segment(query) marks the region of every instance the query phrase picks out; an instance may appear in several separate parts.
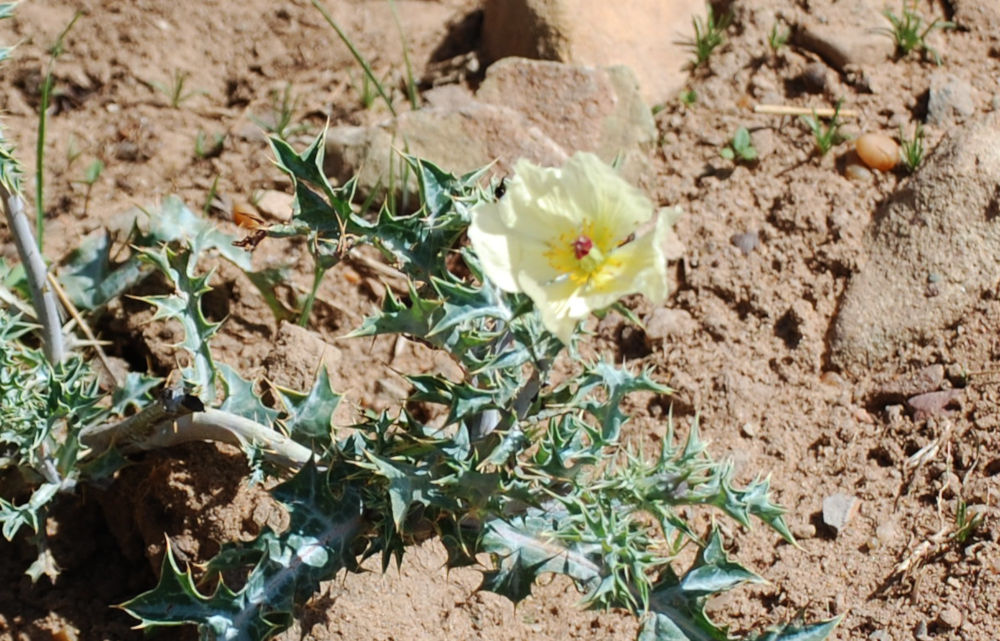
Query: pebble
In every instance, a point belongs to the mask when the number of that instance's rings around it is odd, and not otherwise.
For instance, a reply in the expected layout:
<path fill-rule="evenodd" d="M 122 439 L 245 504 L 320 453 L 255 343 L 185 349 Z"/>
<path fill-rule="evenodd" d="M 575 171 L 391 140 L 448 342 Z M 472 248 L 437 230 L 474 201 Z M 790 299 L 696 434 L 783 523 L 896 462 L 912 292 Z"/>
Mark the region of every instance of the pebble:
<path fill-rule="evenodd" d="M 946 408 L 950 405 L 959 401 L 962 397 L 962 390 L 958 389 L 950 389 L 925 393 L 910 397 L 906 402 L 908 407 L 914 411 L 914 420 L 922 420 L 937 415 L 946 414 Z"/>
<path fill-rule="evenodd" d="M 808 64 L 800 76 L 800 79 L 805 89 L 811 93 L 821 93 L 825 91 L 828 79 L 827 66 L 818 62 Z"/>
<path fill-rule="evenodd" d="M 931 77 L 928 95 L 927 112 L 927 122 L 933 124 L 949 124 L 959 120 L 963 120 L 973 115 L 975 111 L 975 106 L 972 94 L 972 87 L 966 82 L 949 73 L 941 72 L 935 72 Z"/>
<path fill-rule="evenodd" d="M 869 183 L 872 181 L 873 175 L 869 169 L 862 165 L 857 163 L 851 163 L 845 166 L 844 173 L 845 177 L 854 182 L 863 183 Z"/>
<path fill-rule="evenodd" d="M 697 325 L 690 313 L 684 310 L 668 308 L 657 308 L 644 319 L 646 340 L 650 347 L 658 343 L 671 338 L 680 338 L 693 332 Z"/>
<path fill-rule="evenodd" d="M 273 220 L 283 221 L 289 221 L 292 216 L 292 212 L 294 197 L 284 192 L 273 190 L 266 190 L 257 201 L 257 207 L 260 211 Z"/>
<path fill-rule="evenodd" d="M 855 145 L 858 157 L 869 167 L 881 171 L 890 171 L 900 162 L 900 152 L 898 144 L 891 138 L 883 134 L 873 133 L 865 133 L 857 138 Z"/>
<path fill-rule="evenodd" d="M 837 493 L 824 498 L 822 510 L 823 522 L 828 526 L 833 528 L 839 533 L 845 528 L 857 512 L 859 505 L 858 499 L 854 496 L 842 493 Z"/>
<path fill-rule="evenodd" d="M 758 233 L 754 230 L 749 232 L 735 234 L 730 238 L 730 242 L 739 249 L 744 256 L 749 255 L 752 251 L 758 247 L 760 242 Z"/>
<path fill-rule="evenodd" d="M 949 605 L 944 608 L 939 614 L 938 619 L 938 623 L 943 627 L 949 629 L 954 629 L 960 627 L 963 621 L 963 615 L 955 606 Z"/>
<path fill-rule="evenodd" d="M 816 535 L 816 527 L 811 523 L 806 523 L 795 527 L 792 531 L 794 537 L 799 540 L 804 540 L 814 538 Z"/>

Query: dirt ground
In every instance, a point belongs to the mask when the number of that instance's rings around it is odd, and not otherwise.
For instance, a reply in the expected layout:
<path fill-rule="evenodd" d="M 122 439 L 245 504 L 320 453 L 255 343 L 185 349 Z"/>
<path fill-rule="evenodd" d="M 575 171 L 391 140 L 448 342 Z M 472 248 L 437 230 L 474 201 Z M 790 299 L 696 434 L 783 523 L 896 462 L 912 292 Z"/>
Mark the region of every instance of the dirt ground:
<path fill-rule="evenodd" d="M 849 142 L 821 158 L 814 156 L 811 135 L 797 119 L 752 113 L 763 93 L 796 105 L 830 105 L 839 98 L 859 115 L 844 130 L 896 135 L 899 125 L 923 120 L 933 63 L 914 56 L 864 66 L 863 81 L 828 67 L 815 54 L 792 44 L 773 54 L 766 41 L 775 19 L 830 2 L 734 0 L 728 42 L 688 82 L 698 101 L 670 100 L 655 116 L 660 131 L 654 199 L 686 211 L 676 229 L 687 253 L 675 266 L 679 288 L 665 305 L 673 311 L 664 337 L 650 337 L 613 314 L 596 325 L 592 348 L 636 366 L 649 366 L 678 393 L 671 400 L 675 419 L 683 423 L 697 415 L 715 456 L 732 458 L 739 481 L 767 474 L 801 547 L 786 545 L 764 527 L 727 533 L 733 555 L 770 583 L 736 590 L 712 602 L 711 614 L 739 634 L 802 614 L 808 620 L 846 615 L 833 639 L 997 639 L 1000 626 L 1000 546 L 998 542 L 1000 294 L 979 301 L 968 318 L 926 344 L 860 372 L 837 372 L 828 361 L 828 333 L 849 277 L 865 259 L 863 233 L 881 203 L 908 177 L 901 171 L 845 178 Z M 0 26 L 0 42 L 20 44 L 0 70 L 3 125 L 25 167 L 33 169 L 39 88 L 49 60 L 48 49 L 79 8 L 83 11 L 54 67 L 55 86 L 45 153 L 46 255 L 56 262 L 96 228 L 120 225 L 120 213 L 176 193 L 194 210 L 201 210 L 216 179 L 218 193 L 239 202 L 269 190 L 288 191 L 289 182 L 273 165 L 260 123 L 274 122 L 287 89 L 299 146 L 329 122 L 360 125 L 388 117 L 384 107 L 363 108 L 358 66 L 312 4 L 298 0 L 189 1 L 31 0 Z M 84 490 L 82 504 L 60 506 L 51 532 L 63 574 L 55 585 L 22 576 L 31 556 L 27 543 L 0 544 L 0 639 L 141 639 L 130 618 L 112 606 L 153 585 L 164 532 L 191 561 L 206 558 L 226 532 L 254 530 L 269 517 L 252 513 L 258 498 L 238 482 L 243 470 L 239 456 L 211 445 L 197 445 L 149 456 L 127 470 L 115 488 Z M 475 592 L 478 574 L 444 570 L 444 552 L 432 542 L 408 555 L 400 571 L 346 576 L 315 597 L 286 639 L 628 639 L 637 625 L 623 613 L 581 612 L 569 584 L 554 580 L 517 608 L 495 595 Z M 438 367 L 417 344 L 339 338 L 379 304 L 384 287 L 365 265 L 346 262 L 326 276 L 308 341 L 279 328 L 254 289 L 239 271 L 221 265 L 212 283 L 220 292 L 213 315 L 227 320 L 215 345 L 217 357 L 248 376 L 281 372 L 294 385 L 296 353 L 322 339 L 338 361 L 335 382 L 355 406 L 390 407 L 406 394 L 403 381 L 389 373 Z M 127 300 L 112 308 L 97 329 L 114 343 L 109 352 L 135 368 L 170 370 L 176 336 L 137 301 Z M 984 95 L 979 112 L 993 109 L 1000 72 L 996 35 L 988 20 L 933 35 L 945 65 Z M 381 77 L 401 78 L 400 47 L 386 2 L 327 2 Z M 424 0 L 403 12 L 418 73 L 445 39 L 447 15 L 465 16 L 479 9 L 477 0 Z M 944 367 L 944 386 L 962 388 L 957 408 L 925 418 L 903 407 L 912 376 Z M 295 286 L 308 287 L 310 265 L 304 246 L 265 246 L 253 256 L 257 266 L 293 262 Z M 630 401 L 636 439 L 661 435 L 669 403 L 641 396 Z M 718 152 L 739 125 L 750 128 L 761 159 L 736 166 Z M 963 544 L 935 534 L 952 525 L 961 500 L 985 516 L 981 529 Z M 839 492 L 858 499 L 857 513 L 839 533 L 822 521 L 823 500 Z M 194 152 L 198 136 L 226 135 L 218 153 L 201 158 Z M 83 171 L 97 158 L 106 166 L 87 197 Z M 954 4 L 919 1 L 920 12 L 948 18 Z M 935 454 L 914 469 L 907 459 L 943 435 Z M 179 73 L 186 79 L 177 105 L 157 85 L 171 87 Z M 930 149 L 950 127 L 930 124 L 924 129 Z M 756 232 L 757 245 L 738 248 L 733 236 Z M 631 301 L 643 319 L 656 311 L 646 300 Z M 191 634 L 168 630 L 155 638 L 195 638 Z M 219 227 L 232 232 L 236 226 L 214 210 Z M 15 255 L 4 230 L 3 255 Z M 895 570 L 908 559 L 915 562 L 906 574 Z"/>

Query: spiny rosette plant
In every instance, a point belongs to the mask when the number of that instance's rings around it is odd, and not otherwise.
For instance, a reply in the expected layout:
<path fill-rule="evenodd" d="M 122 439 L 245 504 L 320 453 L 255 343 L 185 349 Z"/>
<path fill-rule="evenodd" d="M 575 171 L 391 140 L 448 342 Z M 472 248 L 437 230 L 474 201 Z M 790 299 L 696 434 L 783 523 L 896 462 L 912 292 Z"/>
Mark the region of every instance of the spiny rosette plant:
<path fill-rule="evenodd" d="M 621 402 L 632 392 L 670 393 L 647 373 L 580 356 L 575 344 L 581 321 L 635 291 L 660 301 L 667 293 L 662 243 L 676 212 L 655 212 L 652 203 L 591 154 L 578 154 L 562 168 L 543 168 L 521 161 L 501 198 L 482 186 L 485 169 L 457 177 L 415 157 L 405 158 L 420 187 L 420 209 L 410 214 L 384 206 L 372 217 L 354 208 L 355 181 L 334 188 L 323 174 L 323 135 L 300 153 L 276 136 L 271 142 L 278 166 L 292 178 L 296 204 L 291 222 L 256 231 L 242 246 L 304 237 L 313 260 L 313 285 L 298 313 L 304 323 L 323 275 L 358 244 L 371 243 L 407 278 L 406 296 L 387 293 L 381 312 L 367 319 L 351 335 L 402 334 L 450 354 L 463 372 L 458 381 L 432 374 L 409 376 L 412 392 L 397 412 L 365 413 L 355 426 L 332 426 L 339 399 L 323 369 L 306 392 L 272 386 L 273 405 L 263 403 L 258 386 L 212 356 L 211 341 L 219 328 L 202 311 L 213 273 L 198 270 L 201 257 L 218 255 L 245 269 L 277 315 L 285 312 L 271 291 L 276 272 L 251 272 L 248 256 L 173 198 L 130 238 L 133 254 L 113 265 L 107 235 L 84 241 L 59 274 L 68 299 L 85 310 L 100 307 L 151 273 L 160 273 L 172 291 L 142 298 L 155 308 L 155 318 L 179 321 L 186 363 L 170 385 L 134 372 L 108 390 L 101 386 L 77 344 L 65 353 L 49 275 L 25 220 L 16 164 L 0 139 L 0 197 L 24 266 L 22 278 L 3 272 L 3 301 L 28 311 L 0 314 L 0 469 L 24 480 L 12 491 L 0 484 L 0 521 L 6 537 L 31 529 L 41 554 L 28 574 L 58 573 L 45 545 L 46 508 L 57 493 L 69 494 L 81 483 L 108 478 L 135 452 L 192 440 L 223 440 L 243 447 L 252 465 L 251 483 L 276 474 L 281 480 L 270 492 L 288 510 L 288 525 L 281 532 L 266 528 L 251 542 L 227 543 L 195 578 L 166 547 L 159 585 L 121 605 L 143 628 L 195 624 L 204 639 L 260 641 L 290 627 L 298 608 L 341 570 L 356 571 L 368 556 L 399 564 L 408 546 L 437 535 L 449 553 L 449 566 L 475 565 L 489 557 L 481 587 L 519 602 L 543 573 L 565 574 L 578 586 L 588 607 L 628 609 L 642 618 L 641 639 L 651 641 L 719 640 L 728 634 L 705 614 L 706 601 L 715 594 L 761 578 L 727 558 L 717 527 L 702 535 L 687 517 L 695 506 L 712 508 L 746 526 L 756 517 L 791 542 L 782 509 L 771 501 L 767 479 L 734 487 L 729 465 L 709 459 L 695 422 L 680 440 L 667 422 L 659 451 L 650 458 L 629 441 Z M 823 640 L 837 624 L 838 620 L 782 626 L 764 634 L 770 640 Z M 553 385 L 549 370 L 567 345 L 570 376 Z M 425 422 L 406 409 L 419 403 L 440 408 Z M 678 557 L 687 544 L 698 547 L 692 566 L 680 569 Z M 30 306 L 16 294 L 30 290 Z M 14 5 L 0 3 L 0 18 Z"/>
<path fill-rule="evenodd" d="M 459 381 L 432 374 L 409 376 L 413 390 L 404 407 L 417 403 L 440 406 L 439 421 L 423 422 L 408 411 L 370 413 L 342 432 L 330 425 L 338 398 L 323 375 L 309 393 L 280 395 L 282 407 L 270 414 L 257 402 L 252 416 L 310 448 L 310 461 L 272 491 L 290 514 L 285 531 L 266 530 L 252 543 L 227 543 L 197 583 L 167 550 L 158 586 L 122 605 L 146 627 L 196 623 L 206 638 L 260 640 L 287 628 L 299 606 L 342 569 L 357 571 L 363 558 L 380 556 L 383 569 L 402 559 L 407 546 L 437 535 L 447 549 L 450 566 L 474 565 L 487 553 L 493 564 L 484 571 L 483 588 L 519 601 L 529 595 L 534 581 L 547 572 L 568 575 L 582 592 L 584 605 L 597 608 L 625 607 L 643 618 L 642 640 L 726 639 L 727 633 L 704 614 L 711 595 L 760 578 L 727 558 L 716 527 L 702 538 L 685 516 L 690 506 L 711 506 L 746 526 L 755 516 L 792 542 L 781 508 L 771 502 L 766 479 L 734 488 L 729 465 L 709 459 L 695 423 L 679 443 L 668 422 L 660 451 L 650 459 L 627 441 L 621 402 L 630 392 L 670 393 L 646 372 L 635 372 L 602 360 L 585 361 L 571 348 L 577 373 L 558 385 L 548 382 L 553 361 L 574 338 L 578 321 L 629 292 L 647 291 L 657 299 L 667 294 L 661 245 L 671 219 L 655 212 L 648 200 L 592 155 L 578 154 L 560 169 L 543 169 L 521 161 L 498 203 L 481 184 L 482 171 L 456 177 L 423 160 L 406 158 L 418 179 L 422 206 L 413 214 L 382 209 L 371 219 L 352 209 L 353 182 L 335 189 L 322 173 L 324 141 L 321 136 L 300 154 L 278 138 L 272 140 L 278 164 L 292 178 L 297 201 L 291 222 L 267 229 L 267 237 L 307 237 L 320 275 L 356 244 L 372 243 L 409 279 L 405 298 L 387 293 L 381 312 L 367 319 L 352 335 L 402 334 L 451 354 L 465 374 Z M 824 639 L 839 620 L 790 626 L 766 632 L 767 639 Z M 694 564 L 684 571 L 675 567 L 680 550 L 689 543 L 699 547 Z M 223 584 L 221 574 L 243 577 L 233 585 Z M 467 269 L 449 268 L 459 256 Z M 227 399 L 230 411 L 242 411 Z"/>

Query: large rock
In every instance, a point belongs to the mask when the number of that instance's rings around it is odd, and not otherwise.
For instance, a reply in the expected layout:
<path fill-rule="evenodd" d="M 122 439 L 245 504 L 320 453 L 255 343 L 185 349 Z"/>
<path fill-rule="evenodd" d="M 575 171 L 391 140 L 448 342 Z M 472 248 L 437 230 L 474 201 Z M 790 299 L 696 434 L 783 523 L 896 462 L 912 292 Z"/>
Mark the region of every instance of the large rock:
<path fill-rule="evenodd" d="M 693 39 L 693 17 L 704 18 L 705 0 L 631 0 L 627 2 L 608 2 L 604 0 L 487 0 L 484 9 L 482 48 L 487 63 L 506 57 L 514 56 L 596 66 L 625 65 L 633 69 L 639 80 L 643 97 L 651 104 L 664 102 L 675 97 L 687 80 L 686 66 L 693 56 L 682 42 Z"/>
<path fill-rule="evenodd" d="M 870 0 L 844 0 L 840 2 L 822 2 L 811 5 L 808 13 L 803 15 L 794 32 L 797 44 L 820 55 L 832 66 L 841 71 L 850 66 L 871 66 L 879 64 L 894 54 L 896 46 L 892 36 L 886 31 L 892 25 L 881 11 L 881 4 Z"/>
<path fill-rule="evenodd" d="M 866 238 L 869 256 L 865 265 L 854 275 L 846 292 L 832 331 L 831 358 L 835 364 L 848 369 L 867 367 L 891 357 L 905 356 L 908 348 L 930 338 L 962 319 L 986 291 L 995 289 L 1000 281 L 1000 117 L 994 116 L 957 129 L 937 146 L 918 173 L 898 190 L 876 216 Z"/>
<path fill-rule="evenodd" d="M 535 126 L 569 153 L 577 151 L 590 151 L 609 162 L 621 155 L 623 176 L 639 181 L 649 170 L 648 155 L 655 145 L 657 138 L 656 126 L 650 110 L 639 95 L 636 78 L 629 68 L 621 66 L 598 68 L 516 58 L 507 58 L 491 66 L 476 95 L 481 102 L 510 107 L 521 113 Z"/>
<path fill-rule="evenodd" d="M 509 173 L 514 162 L 522 157 L 545 166 L 559 165 L 576 150 L 592 151 L 609 163 L 620 155 L 623 175 L 632 182 L 642 183 L 652 175 L 649 156 L 656 142 L 656 128 L 650 112 L 639 95 L 634 75 L 625 67 L 598 69 L 545 61 L 506 59 L 490 67 L 475 98 L 455 91 L 429 99 L 430 107 L 404 114 L 374 127 L 334 127 L 328 132 L 325 170 L 341 182 L 357 174 L 359 193 L 365 195 L 378 185 L 387 186 L 391 175 L 397 179 L 402 174 L 398 150 L 429 160 L 449 171 L 461 173 L 495 162 L 492 171 L 501 176 Z"/>
<path fill-rule="evenodd" d="M 509 174 L 514 161 L 521 156 L 541 165 L 560 165 L 567 157 L 566 152 L 517 110 L 470 100 L 461 106 L 427 108 L 403 114 L 378 126 L 368 127 L 340 126 L 331 128 L 327 135 L 325 172 L 342 182 L 357 175 L 359 195 L 365 196 L 378 186 L 385 188 L 404 175 L 404 164 L 400 151 L 428 160 L 448 171 L 461 174 L 497 161 L 492 170 L 501 175 Z M 415 196 L 415 185 L 411 182 L 406 186 L 410 196 Z"/>

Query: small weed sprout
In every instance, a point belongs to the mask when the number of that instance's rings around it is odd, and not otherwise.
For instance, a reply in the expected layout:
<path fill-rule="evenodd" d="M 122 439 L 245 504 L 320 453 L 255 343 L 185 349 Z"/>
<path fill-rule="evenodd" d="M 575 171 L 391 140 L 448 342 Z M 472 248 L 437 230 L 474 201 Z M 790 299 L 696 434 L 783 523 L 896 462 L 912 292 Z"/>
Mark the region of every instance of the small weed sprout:
<path fill-rule="evenodd" d="M 687 89 L 681 93 L 679 98 L 682 105 L 689 108 L 694 106 L 697 101 L 698 97 L 696 91 L 692 89 Z"/>
<path fill-rule="evenodd" d="M 275 90 L 270 93 L 271 101 L 271 113 L 263 119 L 251 118 L 258 126 L 284 140 L 290 136 L 304 131 L 306 127 L 302 124 L 292 125 L 295 113 L 299 106 L 300 97 L 292 94 L 292 83 L 287 83 L 282 91 Z"/>
<path fill-rule="evenodd" d="M 212 134 L 210 143 L 204 131 L 199 130 L 196 136 L 194 153 L 196 157 L 200 159 L 206 159 L 218 157 L 223 151 L 226 134 L 224 133 Z"/>
<path fill-rule="evenodd" d="M 749 163 L 755 161 L 758 157 L 758 153 L 752 142 L 749 132 L 746 127 L 740 127 L 736 132 L 730 142 L 720 150 L 720 155 L 724 158 L 731 161 Z"/>
<path fill-rule="evenodd" d="M 82 150 L 79 148 L 75 136 L 70 135 L 68 140 L 66 154 L 66 163 L 67 169 L 71 168 L 82 154 Z"/>
<path fill-rule="evenodd" d="M 846 139 L 839 131 L 841 124 L 839 117 L 842 101 L 838 101 L 835 106 L 834 112 L 828 125 L 824 126 L 814 111 L 812 115 L 806 115 L 800 116 L 802 120 L 808 127 L 814 136 L 815 146 L 821 156 L 829 152 L 832 147 L 842 142 Z"/>
<path fill-rule="evenodd" d="M 156 81 L 149 83 L 153 88 L 167 96 L 170 108 L 178 109 L 183 102 L 197 95 L 207 93 L 202 90 L 185 91 L 186 80 L 190 77 L 190 73 L 179 69 L 175 69 L 170 86 Z"/>
<path fill-rule="evenodd" d="M 786 45 L 791 33 L 790 29 L 781 29 L 777 21 L 772 27 L 767 37 L 767 41 L 770 48 L 774 53 L 778 52 L 782 47 Z"/>
<path fill-rule="evenodd" d="M 85 170 L 83 178 L 79 180 L 73 181 L 78 184 L 82 184 L 86 186 L 84 206 L 84 217 L 88 213 L 89 203 L 93 186 L 98 180 L 105 166 L 103 162 L 99 159 L 95 159 Z"/>
<path fill-rule="evenodd" d="M 923 139 L 924 133 L 921 123 L 917 123 L 914 129 L 914 133 L 912 138 L 907 138 L 901 124 L 899 137 L 900 145 L 901 158 L 908 172 L 913 173 L 922 162 L 924 153 Z"/>
<path fill-rule="evenodd" d="M 908 55 L 913 51 L 922 51 L 930 54 L 937 65 L 941 65 L 941 58 L 935 49 L 928 45 L 925 39 L 933 29 L 951 29 L 955 27 L 955 23 L 935 19 L 924 28 L 924 19 L 916 10 L 916 2 L 910 3 L 906 0 L 902 0 L 902 7 L 901 16 L 897 16 L 891 9 L 885 9 L 884 14 L 893 27 L 880 30 L 893 38 L 897 48 L 897 54 L 900 58 Z"/>
<path fill-rule="evenodd" d="M 684 43 L 693 50 L 695 57 L 693 67 L 697 68 L 706 63 L 713 51 L 724 43 L 724 32 L 731 23 L 732 15 L 727 13 L 717 17 L 711 4 L 706 5 L 707 13 L 704 22 L 696 16 L 692 19 L 695 32 L 694 40 Z"/>
<path fill-rule="evenodd" d="M 967 505 L 965 501 L 959 499 L 955 519 L 955 529 L 951 537 L 959 544 L 963 544 L 972 536 L 982 523 L 983 519 L 983 514 L 979 512 L 970 513 Z"/>

